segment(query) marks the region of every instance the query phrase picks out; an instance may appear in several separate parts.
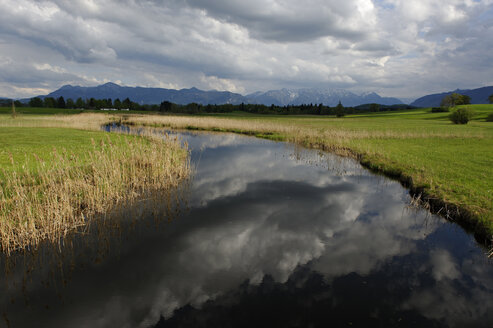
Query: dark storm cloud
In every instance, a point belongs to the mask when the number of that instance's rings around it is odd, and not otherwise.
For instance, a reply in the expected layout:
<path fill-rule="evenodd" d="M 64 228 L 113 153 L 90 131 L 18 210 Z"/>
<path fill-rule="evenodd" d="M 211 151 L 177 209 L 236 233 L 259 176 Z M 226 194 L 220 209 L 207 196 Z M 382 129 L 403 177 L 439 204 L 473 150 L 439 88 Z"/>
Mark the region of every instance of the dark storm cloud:
<path fill-rule="evenodd" d="M 216 0 L 206 2 L 195 0 L 188 0 L 187 3 L 192 6 L 206 11 L 210 16 L 245 27 L 253 37 L 270 41 L 285 42 L 305 42 L 326 36 L 354 40 L 363 39 L 367 31 L 356 28 L 352 28 L 351 24 L 355 23 L 360 18 L 366 18 L 364 13 L 360 12 L 356 1 L 306 1 L 300 2 L 278 1 L 238 1 Z"/>

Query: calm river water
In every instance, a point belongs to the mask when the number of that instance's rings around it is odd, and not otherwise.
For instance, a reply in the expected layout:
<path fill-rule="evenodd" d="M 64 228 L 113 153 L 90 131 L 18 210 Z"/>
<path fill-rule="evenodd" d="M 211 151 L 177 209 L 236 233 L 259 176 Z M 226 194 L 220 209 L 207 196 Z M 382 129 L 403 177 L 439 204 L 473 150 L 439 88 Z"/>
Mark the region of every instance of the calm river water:
<path fill-rule="evenodd" d="M 19 256 L 7 263 L 3 257 L 0 291 L 1 327 L 330 327 L 493 327 L 493 264 L 474 240 L 459 227 L 423 210 L 410 207 L 408 192 L 397 182 L 372 174 L 353 161 L 317 151 L 298 148 L 292 145 L 227 134 L 216 135 L 182 133 L 192 150 L 192 162 L 196 169 L 192 181 L 178 196 L 163 195 L 163 201 L 150 205 L 145 202 L 119 212 L 122 218 L 116 228 L 95 228 L 86 236 L 65 241 L 65 246 L 57 250 L 47 247 L 34 254 Z M 142 218 L 133 220 L 134 214 Z"/>

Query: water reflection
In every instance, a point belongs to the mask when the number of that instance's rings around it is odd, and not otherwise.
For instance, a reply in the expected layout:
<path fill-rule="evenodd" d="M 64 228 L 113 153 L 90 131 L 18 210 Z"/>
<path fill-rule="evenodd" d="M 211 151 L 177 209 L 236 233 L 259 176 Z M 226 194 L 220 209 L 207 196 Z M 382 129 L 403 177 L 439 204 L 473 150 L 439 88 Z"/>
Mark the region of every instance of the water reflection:
<path fill-rule="evenodd" d="M 472 239 L 456 226 L 424 211 L 408 210 L 408 193 L 397 183 L 371 174 L 352 161 L 327 154 L 295 148 L 284 144 L 230 135 L 185 134 L 181 135 L 193 150 L 192 157 L 196 169 L 187 210 L 176 220 L 157 229 L 145 219 L 135 225 L 139 233 L 121 233 L 123 242 L 117 243 L 118 252 L 96 263 L 90 262 L 72 271 L 70 280 L 64 287 L 55 289 L 38 284 L 47 275 L 40 273 L 24 292 L 7 288 L 0 305 L 13 327 L 68 327 L 269 326 L 461 326 L 490 327 L 493 316 L 493 267 Z M 23 292 L 29 300 L 29 305 L 19 301 Z"/>

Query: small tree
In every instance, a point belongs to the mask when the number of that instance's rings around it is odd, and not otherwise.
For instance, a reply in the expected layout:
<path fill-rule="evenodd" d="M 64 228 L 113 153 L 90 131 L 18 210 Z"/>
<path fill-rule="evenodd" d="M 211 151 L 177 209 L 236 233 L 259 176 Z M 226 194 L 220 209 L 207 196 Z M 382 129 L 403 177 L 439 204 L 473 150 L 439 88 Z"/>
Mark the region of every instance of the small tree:
<path fill-rule="evenodd" d="M 488 98 L 489 102 L 493 104 L 493 94 L 491 94 Z"/>
<path fill-rule="evenodd" d="M 440 107 L 447 107 L 445 108 L 454 107 L 455 105 L 455 103 L 453 99 L 452 95 L 447 95 L 441 99 Z"/>
<path fill-rule="evenodd" d="M 116 98 L 114 101 L 114 108 L 119 109 L 123 108 L 122 107 L 122 104 L 119 98 Z"/>
<path fill-rule="evenodd" d="M 31 98 L 29 102 L 29 106 L 32 107 L 43 107 L 43 103 L 42 99 L 38 97 L 33 97 L 35 98 Z"/>
<path fill-rule="evenodd" d="M 76 101 L 75 105 L 77 109 L 78 108 L 84 108 L 85 106 L 85 102 L 80 96 Z"/>
<path fill-rule="evenodd" d="M 96 106 L 96 99 L 91 97 L 89 100 L 89 101 L 86 102 L 87 106 L 91 109 L 94 109 Z"/>
<path fill-rule="evenodd" d="M 56 103 L 54 98 L 52 97 L 48 97 L 44 98 L 44 107 L 47 108 L 53 108 L 57 107 L 55 105 Z"/>
<path fill-rule="evenodd" d="M 75 108 L 75 104 L 73 100 L 74 99 L 68 98 L 66 102 L 66 108 L 70 108 L 71 109 Z"/>
<path fill-rule="evenodd" d="M 344 107 L 341 103 L 341 102 L 340 100 L 337 106 L 336 105 L 335 111 L 336 117 L 343 117 L 345 114 Z"/>
<path fill-rule="evenodd" d="M 462 95 L 458 93 L 453 93 L 451 94 L 446 96 L 442 99 L 441 104 L 442 107 L 454 107 L 458 105 L 463 105 L 470 104 L 471 99 L 470 97 L 466 95 Z"/>
<path fill-rule="evenodd" d="M 380 105 L 376 103 L 373 103 L 369 105 L 369 110 L 372 112 L 376 112 L 380 111 Z"/>
<path fill-rule="evenodd" d="M 453 123 L 458 124 L 467 124 L 470 119 L 472 119 L 473 115 L 474 115 L 474 111 L 468 108 L 459 108 L 453 112 L 449 115 L 449 118 Z"/>
<path fill-rule="evenodd" d="M 460 96 L 456 104 L 457 105 L 466 105 L 471 103 L 471 97 L 466 95 L 460 95 Z"/>
<path fill-rule="evenodd" d="M 59 108 L 64 108 L 66 107 L 66 103 L 63 96 L 59 96 L 61 97 L 57 98 L 57 102 L 56 107 Z"/>
<path fill-rule="evenodd" d="M 122 108 L 130 108 L 131 106 L 131 102 L 129 98 L 127 96 L 127 98 L 123 100 L 122 104 Z"/>
<path fill-rule="evenodd" d="M 160 111 L 163 112 L 170 112 L 172 108 L 172 103 L 168 101 L 163 101 L 160 105 Z"/>

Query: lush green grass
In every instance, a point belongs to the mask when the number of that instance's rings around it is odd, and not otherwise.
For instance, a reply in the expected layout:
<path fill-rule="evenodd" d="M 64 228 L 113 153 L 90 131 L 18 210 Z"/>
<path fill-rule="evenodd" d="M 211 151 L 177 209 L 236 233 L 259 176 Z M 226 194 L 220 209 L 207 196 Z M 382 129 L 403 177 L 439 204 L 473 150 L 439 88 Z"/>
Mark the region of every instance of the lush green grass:
<path fill-rule="evenodd" d="M 309 146 L 322 148 L 356 157 L 367 166 L 410 183 L 415 190 L 423 191 L 432 199 L 440 200 L 437 206 L 454 205 L 458 206 L 466 223 L 483 236 L 493 234 L 493 122 L 486 122 L 487 115 L 493 113 L 493 105 L 467 105 L 475 110 L 475 117 L 466 125 L 455 125 L 448 118 L 449 113 L 431 113 L 431 109 L 406 110 L 402 111 L 358 114 L 340 118 L 321 116 L 299 116 L 255 115 L 238 113 L 201 115 L 197 117 L 164 117 L 134 118 L 134 124 L 150 124 L 182 128 L 194 128 L 219 131 L 228 131 L 252 134 L 277 140 L 288 140 Z"/>
<path fill-rule="evenodd" d="M 87 154 L 94 150 L 93 141 L 97 147 L 102 141 L 107 142 L 108 137 L 114 143 L 122 143 L 121 138 L 115 135 L 97 131 L 88 131 L 65 128 L 0 127 L 0 169 L 11 170 L 21 165 L 35 166 L 39 159 L 48 162 L 54 160 L 54 152 L 60 152 L 65 151 L 76 154 L 82 158 Z"/>

